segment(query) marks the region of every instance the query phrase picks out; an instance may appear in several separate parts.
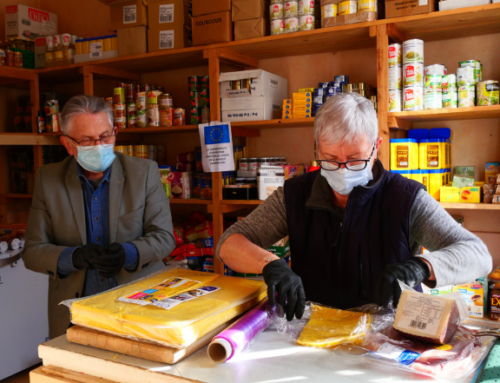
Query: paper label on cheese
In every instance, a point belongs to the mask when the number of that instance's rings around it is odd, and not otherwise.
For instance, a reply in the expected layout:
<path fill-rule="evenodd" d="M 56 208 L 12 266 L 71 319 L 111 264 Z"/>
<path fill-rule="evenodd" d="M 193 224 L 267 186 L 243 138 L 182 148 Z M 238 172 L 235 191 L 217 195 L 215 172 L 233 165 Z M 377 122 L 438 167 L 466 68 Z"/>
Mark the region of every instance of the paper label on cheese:
<path fill-rule="evenodd" d="M 398 328 L 401 329 L 411 330 L 432 336 L 436 336 L 440 333 L 439 329 L 441 319 L 445 310 L 446 300 L 437 298 L 423 296 L 422 294 L 409 294 L 407 298 L 398 321 Z"/>
<path fill-rule="evenodd" d="M 420 354 L 403 348 L 398 346 L 393 345 L 389 343 L 384 343 L 376 352 L 377 355 L 390 359 L 395 360 L 405 365 L 409 365 L 415 361 L 420 355 Z"/>
<path fill-rule="evenodd" d="M 205 286 L 201 287 L 201 282 L 184 278 L 172 277 L 163 281 L 157 285 L 151 286 L 146 289 L 140 290 L 124 297 L 117 298 L 117 301 L 142 305 L 143 306 L 152 305 L 166 309 L 171 309 L 179 304 L 208 294 L 220 289 L 212 286 Z"/>

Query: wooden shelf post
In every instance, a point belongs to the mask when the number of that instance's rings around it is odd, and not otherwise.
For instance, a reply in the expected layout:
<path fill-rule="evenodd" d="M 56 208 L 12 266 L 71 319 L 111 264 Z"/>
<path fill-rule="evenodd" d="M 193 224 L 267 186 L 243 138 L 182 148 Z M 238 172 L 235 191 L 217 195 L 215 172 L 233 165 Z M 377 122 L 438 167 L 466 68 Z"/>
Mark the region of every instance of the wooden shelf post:
<path fill-rule="evenodd" d="M 87 66 L 83 66 L 80 70 L 83 75 L 84 87 L 84 94 L 87 95 L 94 95 L 93 73 L 91 69 L 91 66 L 85 65 Z"/>
<path fill-rule="evenodd" d="M 389 106 L 388 97 L 389 93 L 388 84 L 388 49 L 389 37 L 387 31 L 387 25 L 383 24 L 384 25 L 377 25 L 376 30 L 377 56 L 377 90 L 378 114 L 379 136 L 383 138 L 382 144 L 379 148 L 378 153 L 379 158 L 385 168 L 389 170 L 390 156 L 390 138 L 389 129 L 387 121 Z"/>

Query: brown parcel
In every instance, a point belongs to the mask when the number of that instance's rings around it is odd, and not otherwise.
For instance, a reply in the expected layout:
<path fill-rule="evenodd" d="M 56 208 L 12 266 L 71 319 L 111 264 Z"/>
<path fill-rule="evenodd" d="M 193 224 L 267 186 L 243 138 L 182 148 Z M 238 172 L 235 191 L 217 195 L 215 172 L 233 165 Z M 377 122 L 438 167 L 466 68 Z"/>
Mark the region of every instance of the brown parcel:
<path fill-rule="evenodd" d="M 137 26 L 139 27 L 119 29 L 117 31 L 118 39 L 118 57 L 125 56 L 134 55 L 147 53 L 147 26 Z"/>
<path fill-rule="evenodd" d="M 266 18 L 257 18 L 257 19 L 238 21 L 234 22 L 234 36 L 235 40 L 241 40 L 259 37 L 266 36 L 268 28 L 269 23 Z"/>
<path fill-rule="evenodd" d="M 183 4 L 183 0 L 149 0 L 148 21 L 149 26 L 148 35 L 148 52 L 155 52 L 166 49 L 178 49 L 188 46 L 187 39 L 187 34 L 184 27 L 185 14 L 184 14 L 185 8 Z"/>
<path fill-rule="evenodd" d="M 231 19 L 231 12 L 227 11 L 206 15 L 193 17 L 193 46 L 205 45 L 208 44 L 232 41 L 233 37 L 233 29 Z"/>
<path fill-rule="evenodd" d="M 192 13 L 193 17 L 226 11 L 231 11 L 231 0 L 192 0 Z"/>
<path fill-rule="evenodd" d="M 345 15 L 334 17 L 325 18 L 321 20 L 322 24 L 321 23 L 322 28 L 338 26 L 339 25 L 351 24 L 355 23 L 366 22 L 370 21 L 377 20 L 377 12 L 360 12 L 360 13 Z"/>
<path fill-rule="evenodd" d="M 264 0 L 233 0 L 232 7 L 232 20 L 233 22 L 246 20 L 257 19 L 265 17 L 269 8 Z M 239 39 L 235 37 L 235 41 Z"/>
<path fill-rule="evenodd" d="M 119 5 L 110 6 L 111 22 L 111 30 L 115 30 L 134 27 L 144 25 L 142 26 L 147 26 L 148 22 L 147 13 L 147 0 L 137 0 L 133 1 L 128 1 Z"/>
<path fill-rule="evenodd" d="M 385 2 L 385 6 L 386 18 L 390 18 L 420 14 L 429 13 L 435 11 L 435 0 L 390 0 Z"/>

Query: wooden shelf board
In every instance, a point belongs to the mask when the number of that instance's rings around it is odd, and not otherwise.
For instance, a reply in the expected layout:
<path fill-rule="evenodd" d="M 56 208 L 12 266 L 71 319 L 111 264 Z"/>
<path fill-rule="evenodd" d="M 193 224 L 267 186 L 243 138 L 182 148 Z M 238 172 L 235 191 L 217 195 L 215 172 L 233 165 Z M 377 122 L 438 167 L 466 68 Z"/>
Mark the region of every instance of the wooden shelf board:
<path fill-rule="evenodd" d="M 204 200 L 196 198 L 192 198 L 190 199 L 170 199 L 170 204 L 192 205 L 211 205 L 213 201 L 209 200 Z"/>
<path fill-rule="evenodd" d="M 31 69 L 18 68 L 14 67 L 6 66 L 0 66 L 0 86 L 4 80 L 10 81 L 11 80 L 18 80 L 25 81 L 34 80 L 36 76 L 36 71 Z"/>
<path fill-rule="evenodd" d="M 413 121 L 431 121 L 454 120 L 481 119 L 494 118 L 500 118 L 500 105 L 496 105 L 492 106 L 479 106 L 463 108 L 449 109 L 426 110 L 422 111 L 391 112 L 388 113 L 388 117 L 394 117 L 398 119 Z"/>
<path fill-rule="evenodd" d="M 301 118 L 299 119 L 280 119 L 259 121 L 237 122 L 231 123 L 231 127 L 244 128 L 258 129 L 279 128 L 297 128 L 310 127 L 314 126 L 314 118 Z"/>
<path fill-rule="evenodd" d="M 222 202 L 221 203 L 225 205 L 259 205 L 264 201 L 258 200 L 222 200 Z"/>
<path fill-rule="evenodd" d="M 474 203 L 458 203 L 440 202 L 440 204 L 443 208 L 451 210 L 496 210 L 500 211 L 500 204 L 496 204 Z"/>
<path fill-rule="evenodd" d="M 399 31 L 405 35 L 408 39 L 417 38 L 422 39 L 427 42 L 430 41 L 460 38 L 500 32 L 500 4 L 496 3 L 445 11 L 438 11 L 426 14 L 382 20 L 386 23 L 393 23 Z"/>
<path fill-rule="evenodd" d="M 11 193 L 7 193 L 5 194 L 0 194 L 0 198 L 19 199 L 32 199 L 34 195 L 30 194 Z"/>
<path fill-rule="evenodd" d="M 0 141 L 1 145 L 59 145 L 60 143 L 59 137 L 49 134 L 23 133 L 0 133 Z"/>

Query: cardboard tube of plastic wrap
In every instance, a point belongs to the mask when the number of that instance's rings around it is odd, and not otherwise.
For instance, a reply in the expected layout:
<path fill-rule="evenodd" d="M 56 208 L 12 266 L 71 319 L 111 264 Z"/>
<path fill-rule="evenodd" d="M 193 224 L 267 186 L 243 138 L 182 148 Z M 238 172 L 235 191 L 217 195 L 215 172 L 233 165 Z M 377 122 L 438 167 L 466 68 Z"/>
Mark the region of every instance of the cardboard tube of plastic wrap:
<path fill-rule="evenodd" d="M 208 354 L 211 359 L 216 362 L 224 362 L 232 358 L 239 353 L 247 348 L 250 341 L 269 326 L 271 322 L 269 311 L 268 299 L 264 299 L 261 303 L 251 310 L 225 330 L 218 335 L 214 337 L 208 348 Z"/>

